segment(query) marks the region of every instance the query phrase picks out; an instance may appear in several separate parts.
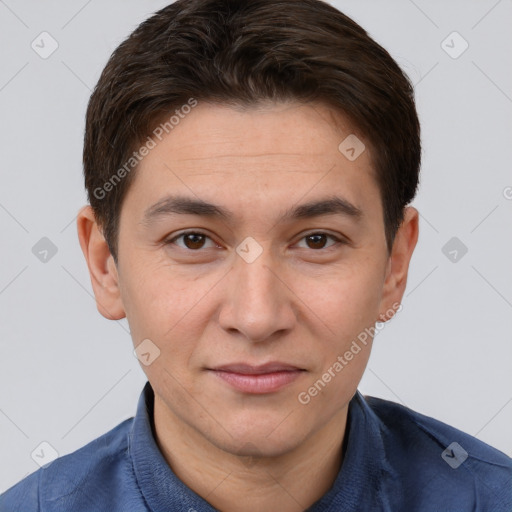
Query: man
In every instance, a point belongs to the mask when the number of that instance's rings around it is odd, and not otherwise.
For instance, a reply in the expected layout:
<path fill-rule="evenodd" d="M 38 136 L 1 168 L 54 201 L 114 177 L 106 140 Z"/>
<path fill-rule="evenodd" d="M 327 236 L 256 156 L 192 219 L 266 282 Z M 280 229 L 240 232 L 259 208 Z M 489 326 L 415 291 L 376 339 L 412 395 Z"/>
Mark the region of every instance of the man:
<path fill-rule="evenodd" d="M 409 263 L 418 238 L 418 211 L 409 205 L 417 190 L 420 161 L 420 130 L 410 82 L 390 56 L 352 20 L 320 0 L 179 0 L 148 19 L 112 54 L 88 105 L 84 151 L 84 174 L 90 204 L 80 210 L 76 224 L 100 314 L 114 320 L 127 317 L 137 355 L 148 378 L 136 414 L 97 440 L 37 471 L 2 495 L 0 506 L 2 511 L 319 511 L 512 511 L 512 461 L 505 454 L 451 427 L 392 402 L 363 396 L 356 390 L 369 358 L 376 322 L 387 322 L 399 309 L 406 285 Z"/>

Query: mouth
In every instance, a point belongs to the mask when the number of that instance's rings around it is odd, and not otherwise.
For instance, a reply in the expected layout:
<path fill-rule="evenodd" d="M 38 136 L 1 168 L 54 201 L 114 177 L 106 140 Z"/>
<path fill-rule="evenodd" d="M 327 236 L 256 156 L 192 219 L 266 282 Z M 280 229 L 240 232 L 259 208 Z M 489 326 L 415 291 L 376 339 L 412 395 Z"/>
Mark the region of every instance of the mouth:
<path fill-rule="evenodd" d="M 277 362 L 272 362 L 263 365 L 255 366 L 243 363 L 238 363 L 216 367 L 208 370 L 221 379 L 231 387 L 241 392 L 253 394 L 263 394 L 275 392 L 283 388 L 301 376 L 306 370 L 289 364 Z"/>

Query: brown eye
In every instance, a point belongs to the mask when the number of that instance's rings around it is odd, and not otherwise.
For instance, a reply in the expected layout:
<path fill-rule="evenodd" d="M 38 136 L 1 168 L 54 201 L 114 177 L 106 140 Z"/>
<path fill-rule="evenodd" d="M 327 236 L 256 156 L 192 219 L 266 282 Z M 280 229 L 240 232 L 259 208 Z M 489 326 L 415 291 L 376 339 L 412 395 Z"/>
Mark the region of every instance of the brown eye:
<path fill-rule="evenodd" d="M 186 232 L 176 236 L 174 238 L 170 239 L 165 242 L 166 245 L 176 245 L 183 249 L 194 251 L 205 248 L 206 241 L 212 240 L 208 236 L 202 233 L 198 232 L 191 232 Z M 216 245 L 212 241 L 212 246 Z"/>
<path fill-rule="evenodd" d="M 324 248 L 326 242 L 326 238 L 327 238 L 325 234 L 312 234 L 314 235 L 309 235 L 305 237 L 308 242 L 308 247 L 314 249 L 320 249 Z"/>
<path fill-rule="evenodd" d="M 192 233 L 184 235 L 184 243 L 187 248 L 192 249 L 200 249 L 204 245 L 205 237 L 204 235 L 196 233 Z"/>
<path fill-rule="evenodd" d="M 301 239 L 306 241 L 306 248 L 311 249 L 318 250 L 327 249 L 331 247 L 337 243 L 341 243 L 343 241 L 329 234 L 320 232 L 318 233 L 312 233 L 306 236 Z M 334 243 L 326 246 L 328 239 L 334 240 Z"/>

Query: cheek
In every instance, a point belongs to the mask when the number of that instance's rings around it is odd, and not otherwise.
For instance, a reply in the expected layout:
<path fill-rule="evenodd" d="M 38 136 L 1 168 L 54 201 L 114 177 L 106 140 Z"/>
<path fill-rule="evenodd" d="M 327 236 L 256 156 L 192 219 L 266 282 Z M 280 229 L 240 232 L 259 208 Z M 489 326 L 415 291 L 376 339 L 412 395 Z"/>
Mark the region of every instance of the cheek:
<path fill-rule="evenodd" d="M 208 317 L 205 307 L 209 304 L 209 293 L 219 276 L 206 276 L 201 279 L 184 278 L 167 264 L 146 265 L 140 267 L 134 266 L 123 283 L 122 295 L 134 345 L 147 338 L 154 342 L 172 367 L 174 361 L 183 365 L 193 351 L 196 341 L 200 336 Z"/>
<path fill-rule="evenodd" d="M 382 292 L 382 277 L 376 266 L 367 260 L 363 260 L 359 263 L 341 266 L 337 269 L 315 276 L 315 278 L 296 278 L 294 289 L 303 302 L 305 311 L 309 311 L 308 318 L 316 318 L 315 323 L 320 329 L 314 333 L 317 340 L 324 339 L 330 345 L 342 350 L 344 344 L 376 321 Z"/>
<path fill-rule="evenodd" d="M 183 294 L 174 289 L 175 284 L 170 277 L 171 272 L 164 272 L 162 268 L 151 264 L 139 262 L 134 258 L 125 258 L 121 282 L 121 294 L 134 343 L 135 345 L 143 339 L 148 338 L 156 341 L 161 339 L 163 326 L 168 330 L 172 327 L 172 318 L 179 313 L 183 299 Z"/>
<path fill-rule="evenodd" d="M 330 330 L 323 328 L 322 333 L 315 336 L 315 353 L 320 363 L 297 395 L 298 402 L 314 411 L 318 418 L 327 421 L 333 413 L 348 402 L 355 392 L 368 362 L 372 344 L 372 329 L 377 319 L 381 287 L 381 278 L 378 272 L 370 273 L 370 267 L 362 267 L 358 270 L 345 273 L 332 281 L 328 292 L 320 293 L 321 287 L 310 288 L 309 302 Z"/>

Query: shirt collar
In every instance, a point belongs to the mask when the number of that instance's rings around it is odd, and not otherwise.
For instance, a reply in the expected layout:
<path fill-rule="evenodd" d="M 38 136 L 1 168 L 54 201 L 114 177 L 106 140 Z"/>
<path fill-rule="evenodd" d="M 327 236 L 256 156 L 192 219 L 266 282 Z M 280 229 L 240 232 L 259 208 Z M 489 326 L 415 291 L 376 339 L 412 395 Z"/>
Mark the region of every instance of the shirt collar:
<path fill-rule="evenodd" d="M 195 510 L 207 512 L 215 512 L 214 508 L 182 482 L 172 471 L 159 449 L 155 440 L 153 424 L 154 398 L 154 392 L 149 382 L 147 382 L 140 396 L 135 417 L 129 435 L 129 450 L 137 483 L 142 494 L 150 510 L 154 511 L 171 510 Z"/>
<path fill-rule="evenodd" d="M 339 510 L 349 512 L 363 510 L 365 506 L 378 503 L 382 505 L 387 501 L 382 490 L 384 480 L 394 479 L 393 471 L 387 462 L 381 432 L 382 424 L 358 390 L 349 404 L 342 466 L 330 490 L 307 510 L 311 512 L 324 512 Z M 129 450 L 137 483 L 146 502 L 151 511 L 170 510 L 189 510 L 190 508 L 207 512 L 216 512 L 214 508 L 182 482 L 174 473 L 166 462 L 155 441 L 153 422 L 154 392 L 148 381 L 140 396 L 135 417 L 129 435 Z"/>
<path fill-rule="evenodd" d="M 344 441 L 345 449 L 341 468 L 330 490 L 318 501 L 309 508 L 307 512 L 331 512 L 343 510 L 343 512 L 358 512 L 362 510 L 393 510 L 392 502 L 395 492 L 390 493 L 390 485 L 398 491 L 399 481 L 398 476 L 389 463 L 386 454 L 384 445 L 385 427 L 370 407 L 361 393 L 357 390 L 349 405 L 346 430 Z"/>

